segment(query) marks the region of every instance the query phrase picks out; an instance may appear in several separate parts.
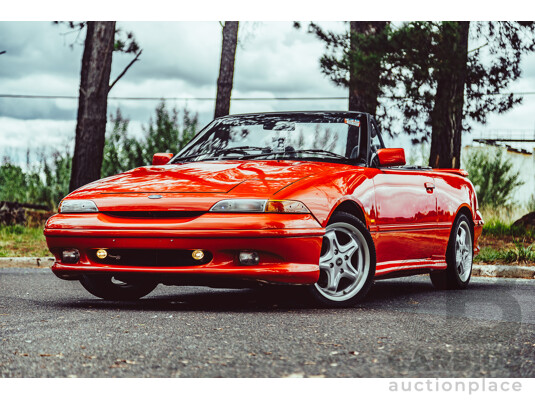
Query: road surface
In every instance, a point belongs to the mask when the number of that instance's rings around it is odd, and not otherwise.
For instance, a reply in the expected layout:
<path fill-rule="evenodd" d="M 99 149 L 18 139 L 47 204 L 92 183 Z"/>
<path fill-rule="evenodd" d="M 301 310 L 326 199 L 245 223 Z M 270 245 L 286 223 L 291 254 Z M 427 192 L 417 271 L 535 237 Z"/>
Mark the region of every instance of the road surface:
<path fill-rule="evenodd" d="M 365 302 L 354 308 L 338 310 L 316 308 L 302 301 L 300 292 L 260 290 L 228 290 L 192 287 L 168 287 L 160 285 L 152 294 L 137 302 L 108 302 L 93 297 L 77 283 L 58 280 L 48 269 L 4 268 L 0 270 L 0 377 L 282 377 L 291 376 L 318 377 L 535 377 L 535 280 L 473 278 L 468 290 L 444 292 L 434 290 L 426 276 L 380 281 L 375 284 Z"/>

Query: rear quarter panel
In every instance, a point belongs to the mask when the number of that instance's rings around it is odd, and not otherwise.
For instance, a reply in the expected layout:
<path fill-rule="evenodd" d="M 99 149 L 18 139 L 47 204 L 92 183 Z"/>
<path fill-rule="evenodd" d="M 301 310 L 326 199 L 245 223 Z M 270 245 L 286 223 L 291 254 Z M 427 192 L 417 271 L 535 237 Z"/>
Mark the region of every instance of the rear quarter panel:
<path fill-rule="evenodd" d="M 444 257 L 446 253 L 447 245 L 452 226 L 456 216 L 463 207 L 468 209 L 472 217 L 472 221 L 476 220 L 477 203 L 475 190 L 472 184 L 467 178 L 451 173 L 447 173 L 433 172 L 433 176 L 435 180 L 435 191 L 437 199 L 437 247 L 440 256 Z M 477 237 L 475 237 L 474 243 L 477 241 Z"/>

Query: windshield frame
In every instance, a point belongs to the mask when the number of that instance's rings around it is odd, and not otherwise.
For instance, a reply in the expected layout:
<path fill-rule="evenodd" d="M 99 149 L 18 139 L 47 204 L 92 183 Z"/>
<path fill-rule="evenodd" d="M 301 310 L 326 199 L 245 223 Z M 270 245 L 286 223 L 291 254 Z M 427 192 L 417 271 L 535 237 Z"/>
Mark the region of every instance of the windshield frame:
<path fill-rule="evenodd" d="M 263 158 L 262 154 L 257 155 L 257 157 L 230 157 L 226 158 L 222 156 L 198 160 L 181 160 L 182 157 L 196 157 L 192 155 L 183 156 L 194 146 L 198 144 L 206 133 L 227 118 L 235 118 L 239 117 L 250 118 L 266 116 L 267 117 L 280 117 L 286 119 L 293 119 L 297 120 L 301 117 L 309 118 L 318 117 L 316 118 L 324 117 L 358 119 L 360 122 L 360 146 L 364 145 L 366 148 L 366 156 L 369 152 L 369 141 L 368 128 L 370 121 L 370 117 L 367 113 L 351 111 L 294 111 L 288 112 L 253 113 L 228 115 L 216 118 L 208 124 L 195 135 L 186 146 L 179 151 L 169 162 L 169 164 L 182 163 L 188 163 L 210 161 L 242 160 L 247 161 L 264 160 L 268 161 L 275 160 L 292 160 L 322 162 L 336 163 L 352 165 L 361 165 L 368 166 L 368 157 L 362 160 L 347 158 L 329 158 L 309 157 L 303 156 L 299 157 Z"/>

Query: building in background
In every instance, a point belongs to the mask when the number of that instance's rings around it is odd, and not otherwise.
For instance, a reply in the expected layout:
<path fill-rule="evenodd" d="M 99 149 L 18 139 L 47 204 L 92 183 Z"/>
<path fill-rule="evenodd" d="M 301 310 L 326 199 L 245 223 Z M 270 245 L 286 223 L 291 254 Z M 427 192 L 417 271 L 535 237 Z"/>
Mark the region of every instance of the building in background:
<path fill-rule="evenodd" d="M 488 130 L 472 137 L 472 144 L 465 147 L 466 153 L 471 149 L 498 148 L 504 149 L 507 153 L 508 159 L 512 162 L 514 170 L 520 172 L 520 178 L 524 183 L 514 191 L 514 199 L 519 205 L 524 206 L 535 197 L 535 131 L 529 130 Z"/>

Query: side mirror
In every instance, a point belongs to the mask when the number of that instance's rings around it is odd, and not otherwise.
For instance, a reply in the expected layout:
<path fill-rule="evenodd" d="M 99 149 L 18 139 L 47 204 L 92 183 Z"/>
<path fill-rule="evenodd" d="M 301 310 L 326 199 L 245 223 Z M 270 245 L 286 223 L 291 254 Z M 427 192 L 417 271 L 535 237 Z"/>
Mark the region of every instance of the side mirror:
<path fill-rule="evenodd" d="M 168 163 L 171 159 L 173 156 L 173 154 L 171 153 L 155 153 L 153 157 L 152 165 L 164 165 Z"/>
<path fill-rule="evenodd" d="M 402 166 L 406 164 L 405 157 L 404 149 L 400 148 L 385 148 L 377 150 L 377 154 L 380 166 Z"/>

